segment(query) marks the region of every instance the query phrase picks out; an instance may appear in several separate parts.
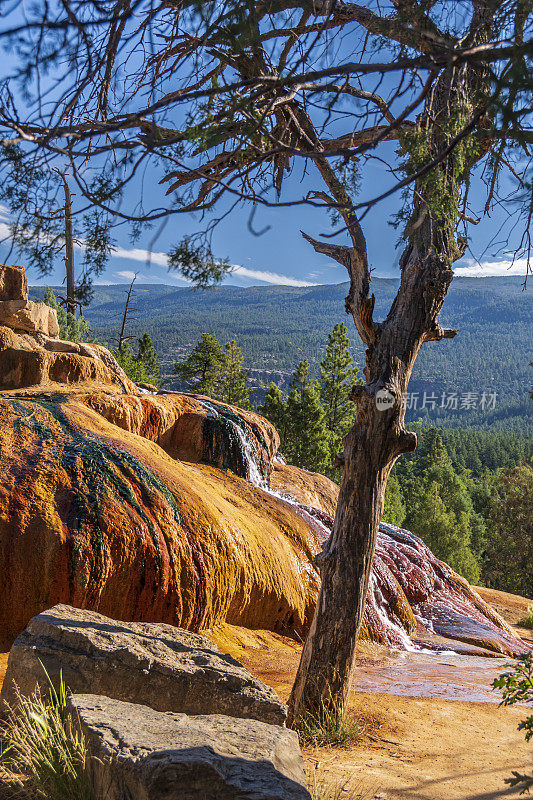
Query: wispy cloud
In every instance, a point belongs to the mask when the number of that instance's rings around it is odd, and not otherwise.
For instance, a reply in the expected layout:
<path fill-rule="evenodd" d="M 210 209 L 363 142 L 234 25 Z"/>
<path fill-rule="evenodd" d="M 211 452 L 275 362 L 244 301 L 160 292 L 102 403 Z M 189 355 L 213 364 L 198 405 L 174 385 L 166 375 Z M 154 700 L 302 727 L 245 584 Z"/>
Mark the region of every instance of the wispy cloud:
<path fill-rule="evenodd" d="M 124 270 L 120 271 L 119 270 L 116 274 L 117 276 L 125 279 L 126 280 L 132 281 L 136 276 L 140 278 L 144 278 L 144 276 L 140 275 L 139 274 L 132 271 Z"/>
<path fill-rule="evenodd" d="M 281 274 L 268 271 L 256 270 L 247 268 L 237 265 L 233 265 L 230 274 L 249 279 L 256 280 L 275 285 L 283 285 L 295 287 L 303 287 L 316 286 L 317 284 L 305 280 L 301 280 Z"/>
<path fill-rule="evenodd" d="M 282 274 L 266 270 L 258 270 L 252 269 L 238 265 L 232 265 L 230 272 L 232 276 L 259 281 L 274 285 L 283 285 L 295 287 L 301 287 L 314 286 L 318 284 L 305 280 L 301 280 Z M 168 258 L 166 254 L 162 252 L 150 252 L 146 250 L 138 249 L 129 249 L 119 247 L 112 249 L 112 256 L 127 260 L 139 261 L 147 263 L 151 262 L 157 266 L 168 267 Z M 173 279 L 187 282 L 180 274 L 174 272 L 170 274 Z"/>
<path fill-rule="evenodd" d="M 477 262 L 471 259 L 464 265 L 454 268 L 455 275 L 466 277 L 491 277 L 525 275 L 527 271 L 527 260 L 523 258 L 521 259 L 510 260 L 489 261 Z"/>
<path fill-rule="evenodd" d="M 168 255 L 162 252 L 151 252 L 147 250 L 136 248 L 129 249 L 121 247 L 113 247 L 111 251 L 112 257 L 135 261 L 147 263 L 147 265 L 152 264 L 166 267 L 168 264 Z"/>
<path fill-rule="evenodd" d="M 282 285 L 294 287 L 309 287 L 319 285 L 315 282 L 301 279 L 267 270 L 258 270 L 238 265 L 231 265 L 230 274 L 235 277 L 275 285 Z M 153 265 L 168 268 L 168 255 L 163 252 L 155 252 L 139 248 L 127 248 L 116 246 L 111 249 L 111 258 L 144 263 L 148 266 Z M 10 234 L 9 226 L 4 221 L 0 221 L 0 239 L 9 238 Z M 134 278 L 134 272 L 130 270 L 122 270 L 115 273 L 117 277 L 130 281 Z M 177 272 L 172 272 L 168 275 L 174 280 L 185 284 L 190 283 Z M 0 204 L 0 220 L 9 220 L 9 215 L 8 209 Z M 76 249 L 85 250 L 85 243 L 79 240 L 75 243 Z M 101 286 L 107 284 L 105 279 L 100 281 Z M 148 276 L 138 276 L 147 281 Z"/>

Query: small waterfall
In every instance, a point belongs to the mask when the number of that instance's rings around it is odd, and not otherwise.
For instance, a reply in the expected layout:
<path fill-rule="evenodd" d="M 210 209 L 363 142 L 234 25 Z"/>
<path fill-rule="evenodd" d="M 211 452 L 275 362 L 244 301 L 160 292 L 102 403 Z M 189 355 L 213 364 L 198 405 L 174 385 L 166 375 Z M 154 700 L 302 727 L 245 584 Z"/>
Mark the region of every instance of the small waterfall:
<path fill-rule="evenodd" d="M 257 462 L 255 453 L 248 438 L 242 428 L 234 422 L 230 420 L 235 427 L 241 446 L 248 473 L 247 478 L 253 485 L 265 489 L 267 488 L 265 480 L 262 475 Z"/>
<path fill-rule="evenodd" d="M 267 488 L 267 482 L 259 466 L 256 454 L 246 431 L 245 425 L 239 416 L 228 409 L 197 395 L 193 395 L 198 402 L 205 407 L 208 412 L 208 420 L 217 420 L 217 427 L 211 430 L 211 435 L 206 435 L 206 444 L 212 440 L 219 451 L 220 460 L 223 467 L 231 469 L 239 475 L 258 487 Z M 209 463 L 215 463 L 217 459 L 214 453 L 207 459 Z M 220 433 L 226 432 L 226 441 L 222 441 Z"/>

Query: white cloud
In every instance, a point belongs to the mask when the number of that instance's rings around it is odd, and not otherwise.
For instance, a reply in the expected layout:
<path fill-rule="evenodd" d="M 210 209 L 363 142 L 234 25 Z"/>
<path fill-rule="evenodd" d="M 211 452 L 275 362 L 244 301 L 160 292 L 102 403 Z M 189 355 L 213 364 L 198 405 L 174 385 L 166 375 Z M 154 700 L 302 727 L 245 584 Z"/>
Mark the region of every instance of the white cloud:
<path fill-rule="evenodd" d="M 288 276 L 269 271 L 253 270 L 237 265 L 233 265 L 230 274 L 255 280 L 259 280 L 266 283 L 276 285 L 283 285 L 295 287 L 306 287 L 319 285 L 308 281 L 296 279 Z"/>
<path fill-rule="evenodd" d="M 121 247 L 114 247 L 111 252 L 112 257 L 121 258 L 128 260 L 150 263 L 160 266 L 166 267 L 168 264 L 168 255 L 162 252 L 149 252 L 151 251 L 135 248 L 128 249 Z"/>
<path fill-rule="evenodd" d="M 296 287 L 304 287 L 318 285 L 306 280 L 301 280 L 285 275 L 270 271 L 256 270 L 238 265 L 232 265 L 230 274 L 238 277 L 256 280 L 266 283 L 276 285 L 284 285 Z M 166 254 L 162 252 L 150 252 L 145 250 L 137 249 L 127 249 L 118 247 L 112 249 L 112 256 L 128 260 L 148 262 L 164 267 L 168 267 L 168 258 Z M 172 278 L 184 282 L 188 282 L 178 273 L 170 273 Z M 130 281 L 134 274 L 127 272 L 130 276 Z M 127 277 L 124 273 L 122 277 Z"/>
<path fill-rule="evenodd" d="M 131 281 L 136 277 L 136 275 L 139 277 L 145 277 L 143 276 L 137 275 L 139 274 L 131 271 L 125 270 L 116 273 L 116 275 L 125 279 Z"/>
<path fill-rule="evenodd" d="M 475 262 L 477 261 L 470 260 L 464 265 L 454 268 L 454 273 L 456 276 L 469 277 L 491 277 L 525 275 L 527 270 L 527 260 L 524 258 L 520 259 L 510 260 Z"/>
<path fill-rule="evenodd" d="M 257 270 L 233 264 L 229 273 L 237 277 L 261 282 L 273 285 L 282 285 L 294 287 L 307 287 L 319 285 L 315 282 L 295 278 L 286 275 L 266 270 Z M 142 262 L 148 265 L 152 264 L 163 267 L 168 267 L 168 255 L 163 252 L 151 252 L 145 249 L 135 248 L 113 247 L 111 251 L 111 257 L 131 261 Z M 131 281 L 134 276 L 134 272 L 129 270 L 123 270 L 116 273 L 119 278 Z M 0 239 L 9 237 L 10 233 L 8 225 L 0 221 Z M 168 276 L 178 281 L 185 283 L 190 283 L 178 273 L 171 272 Z M 0 219 L 9 219 L 8 210 L 0 204 Z M 74 244 L 79 249 L 83 250 L 85 246 L 84 242 L 79 241 Z M 107 285 L 107 281 L 101 281 L 101 285 Z M 142 276 L 145 280 L 148 276 Z"/>

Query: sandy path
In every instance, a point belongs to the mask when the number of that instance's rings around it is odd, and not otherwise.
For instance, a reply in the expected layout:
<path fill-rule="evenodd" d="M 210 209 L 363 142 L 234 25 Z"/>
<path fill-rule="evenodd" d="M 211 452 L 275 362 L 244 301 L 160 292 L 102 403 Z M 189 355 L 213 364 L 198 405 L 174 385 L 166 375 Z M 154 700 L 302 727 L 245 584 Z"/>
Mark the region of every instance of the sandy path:
<path fill-rule="evenodd" d="M 340 793 L 339 800 L 380 798 L 388 800 L 493 800 L 518 797 L 518 793 L 505 786 L 504 780 L 513 770 L 533 771 L 533 750 L 516 727 L 528 712 L 523 708 L 500 708 L 495 702 L 467 702 L 460 700 L 425 699 L 352 691 L 348 707 L 363 724 L 364 732 L 359 742 L 347 748 L 305 748 L 304 752 L 309 780 L 336 789 L 346 784 L 346 790 Z M 252 632 L 226 626 L 212 635 L 222 649 L 239 659 L 255 674 L 274 687 L 283 699 L 287 699 L 299 659 L 300 648 L 292 641 L 268 632 Z M 367 645 L 361 648 L 361 658 L 379 660 L 380 648 Z M 460 673 L 453 680 L 460 682 Z"/>

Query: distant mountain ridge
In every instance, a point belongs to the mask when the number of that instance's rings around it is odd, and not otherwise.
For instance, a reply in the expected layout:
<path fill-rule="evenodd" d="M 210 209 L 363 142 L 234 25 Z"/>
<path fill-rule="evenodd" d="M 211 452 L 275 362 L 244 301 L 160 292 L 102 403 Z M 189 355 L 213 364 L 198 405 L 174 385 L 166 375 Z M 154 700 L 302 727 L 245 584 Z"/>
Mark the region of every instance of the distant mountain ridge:
<path fill-rule="evenodd" d="M 438 424 L 485 427 L 533 431 L 533 406 L 528 395 L 533 371 L 528 365 L 533 359 L 533 295 L 531 290 L 522 291 L 521 277 L 475 278 L 454 278 L 441 315 L 442 324 L 460 329 L 454 340 L 424 345 L 417 361 L 410 387 L 412 408 L 407 411 L 410 419 L 426 418 Z M 282 384 L 300 358 L 308 358 L 316 375 L 325 350 L 327 336 L 336 322 L 346 321 L 349 331 L 354 359 L 360 369 L 364 364 L 364 347 L 356 335 L 353 323 L 343 311 L 349 283 L 308 287 L 262 286 L 244 288 L 225 286 L 202 292 L 162 284 L 140 284 L 135 287 L 132 317 L 127 333 L 137 339 L 145 330 L 151 335 L 160 358 L 168 386 L 177 385 L 172 377 L 174 363 L 184 358 L 203 331 L 213 332 L 222 343 L 236 337 L 256 384 L 264 384 L 271 378 Z M 95 286 L 94 298 L 85 313 L 98 339 L 112 343 L 116 340 L 125 297 L 125 285 Z M 398 279 L 375 278 L 371 283 L 376 299 L 374 316 L 377 321 L 385 316 L 396 291 Z M 497 395 L 494 408 L 481 407 L 484 392 L 487 397 Z M 457 394 L 457 409 L 443 407 L 453 392 Z M 31 297 L 41 298 L 45 289 L 32 286 Z M 465 394 L 477 395 L 477 407 L 464 400 Z M 421 409 L 426 392 L 426 407 Z"/>

